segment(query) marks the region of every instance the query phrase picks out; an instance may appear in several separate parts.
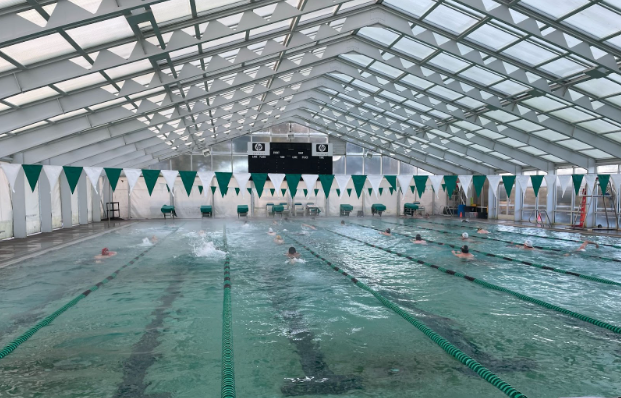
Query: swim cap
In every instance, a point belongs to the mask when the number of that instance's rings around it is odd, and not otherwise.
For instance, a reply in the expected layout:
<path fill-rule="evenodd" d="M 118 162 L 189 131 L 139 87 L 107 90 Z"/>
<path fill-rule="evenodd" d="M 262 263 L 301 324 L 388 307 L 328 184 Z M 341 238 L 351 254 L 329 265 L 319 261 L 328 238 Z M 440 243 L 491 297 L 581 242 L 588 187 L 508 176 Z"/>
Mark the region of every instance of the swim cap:
<path fill-rule="evenodd" d="M 525 246 L 531 248 L 533 247 L 532 241 L 530 240 L 526 240 L 524 243 Z"/>
<path fill-rule="evenodd" d="M 294 247 L 290 247 L 288 251 L 290 255 L 291 254 L 295 254 L 296 253 L 296 249 Z"/>
<path fill-rule="evenodd" d="M 101 254 L 101 255 L 105 256 L 109 254 L 109 249 L 107 248 L 103 248 Z"/>
<path fill-rule="evenodd" d="M 462 238 L 467 239 L 469 237 L 468 233 L 464 232 L 463 234 L 462 232 Z"/>
<path fill-rule="evenodd" d="M 461 249 L 462 253 L 466 254 L 469 253 L 469 249 L 467 245 L 464 245 Z"/>
<path fill-rule="evenodd" d="M 415 236 L 415 240 L 419 241 L 423 239 L 422 238 L 420 234 L 418 234 Z"/>
<path fill-rule="evenodd" d="M 273 229 L 270 227 L 268 231 L 269 232 L 273 232 Z"/>
<path fill-rule="evenodd" d="M 391 232 L 390 228 L 388 228 L 384 231 L 387 233 L 391 233 Z"/>
<path fill-rule="evenodd" d="M 279 234 L 278 236 L 277 234 L 276 239 L 281 240 L 282 240 L 282 238 Z"/>

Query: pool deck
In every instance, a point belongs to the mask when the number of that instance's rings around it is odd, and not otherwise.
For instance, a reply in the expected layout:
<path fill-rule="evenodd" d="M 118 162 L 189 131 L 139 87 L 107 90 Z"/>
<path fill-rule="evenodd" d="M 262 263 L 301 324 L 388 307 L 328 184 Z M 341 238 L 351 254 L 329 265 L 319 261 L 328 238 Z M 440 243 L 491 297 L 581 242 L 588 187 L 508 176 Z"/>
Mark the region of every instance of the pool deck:
<path fill-rule="evenodd" d="M 0 268 L 2 268 L 39 255 L 77 243 L 130 225 L 134 222 L 132 221 L 111 221 L 109 227 L 107 222 L 100 222 L 83 225 L 79 225 L 69 228 L 56 229 L 52 232 L 35 234 L 22 239 L 8 239 L 0 241 Z"/>

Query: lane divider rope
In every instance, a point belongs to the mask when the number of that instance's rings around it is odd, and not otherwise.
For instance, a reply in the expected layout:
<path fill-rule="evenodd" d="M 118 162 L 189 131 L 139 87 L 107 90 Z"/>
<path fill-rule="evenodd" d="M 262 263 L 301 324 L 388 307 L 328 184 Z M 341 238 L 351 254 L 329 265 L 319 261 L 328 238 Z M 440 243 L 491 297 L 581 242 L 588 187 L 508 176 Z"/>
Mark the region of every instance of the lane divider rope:
<path fill-rule="evenodd" d="M 303 243 L 289 235 L 285 235 L 336 271 L 340 273 L 351 280 L 355 285 L 371 294 L 386 307 L 390 309 L 414 326 L 428 337 L 450 355 L 468 367 L 488 382 L 511 398 L 526 398 L 526 396 L 501 379 L 474 359 L 464 353 L 440 335 L 403 309 L 345 271 L 336 266 L 331 262 L 314 251 Z"/>
<path fill-rule="evenodd" d="M 222 346 L 221 369 L 221 398 L 236 398 L 234 370 L 233 341 L 232 328 L 231 282 L 230 273 L 230 252 L 229 254 L 226 232 L 226 226 L 224 226 L 223 235 L 224 248 L 226 253 L 224 264 L 224 281 L 222 327 Z"/>
<path fill-rule="evenodd" d="M 608 261 L 617 262 L 621 263 L 621 259 L 612 258 L 592 255 L 580 252 L 570 252 L 573 253 L 579 254 L 582 256 L 604 260 Z M 473 236 L 469 236 L 476 239 L 481 239 L 501 242 L 520 245 L 520 242 L 515 242 L 487 236 Z M 445 234 L 456 234 L 461 235 L 461 233 L 452 231 L 445 231 L 429 228 L 423 227 L 418 225 L 414 226 L 409 226 L 413 228 L 418 228 Z M 533 245 L 533 248 L 558 252 L 564 252 L 562 249 L 543 246 L 539 246 Z M 389 222 L 385 221 L 385 223 L 396 225 L 405 226 L 405 224 L 401 224 Z"/>
<path fill-rule="evenodd" d="M 486 252 L 477 249 L 469 248 L 469 250 L 475 252 L 483 254 L 483 255 L 530 266 L 540 269 L 555 272 L 566 275 L 569 275 L 596 282 L 612 285 L 621 286 L 621 283 L 603 278 L 596 277 L 588 275 L 580 274 L 575 272 L 547 266 L 531 262 Z M 455 245 L 438 241 L 427 239 L 424 241 L 442 246 L 447 246 L 452 248 L 459 249 L 459 245 Z M 378 231 L 383 231 L 377 228 L 355 223 L 349 223 L 349 224 L 371 229 Z M 390 233 L 410 238 L 411 236 L 392 231 Z"/>
<path fill-rule="evenodd" d="M 53 322 L 56 318 L 83 299 L 89 296 L 90 294 L 117 277 L 122 270 L 132 265 L 143 257 L 147 253 L 157 246 L 157 244 L 148 248 L 104 279 L 83 292 L 55 312 L 48 316 L 0 350 L 0 360 L 13 352 L 22 344 L 32 337 L 37 331 Z M 160 243 L 164 241 L 171 233 L 164 238 Z"/>
<path fill-rule="evenodd" d="M 444 268 L 404 254 L 400 253 L 351 237 L 339 233 L 331 230 L 325 230 L 332 233 L 363 244 L 407 259 L 413 262 L 432 268 L 436 269 L 446 274 L 464 279 L 474 283 L 491 289 L 509 294 L 520 299 L 561 313 L 594 325 L 600 327 L 607 329 L 615 333 L 621 334 L 621 327 L 616 326 L 593 318 L 540 300 L 511 290 L 459 272 Z"/>

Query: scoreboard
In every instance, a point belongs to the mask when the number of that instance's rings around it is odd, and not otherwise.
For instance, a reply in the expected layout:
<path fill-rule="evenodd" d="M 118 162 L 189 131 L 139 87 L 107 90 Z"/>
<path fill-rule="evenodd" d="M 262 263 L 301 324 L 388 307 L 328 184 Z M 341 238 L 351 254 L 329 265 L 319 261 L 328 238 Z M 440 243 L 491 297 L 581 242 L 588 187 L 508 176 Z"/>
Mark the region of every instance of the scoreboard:
<path fill-rule="evenodd" d="M 273 173 L 306 174 L 332 174 L 332 149 L 331 144 L 309 143 L 249 143 L 248 154 L 248 168 L 250 173 Z"/>

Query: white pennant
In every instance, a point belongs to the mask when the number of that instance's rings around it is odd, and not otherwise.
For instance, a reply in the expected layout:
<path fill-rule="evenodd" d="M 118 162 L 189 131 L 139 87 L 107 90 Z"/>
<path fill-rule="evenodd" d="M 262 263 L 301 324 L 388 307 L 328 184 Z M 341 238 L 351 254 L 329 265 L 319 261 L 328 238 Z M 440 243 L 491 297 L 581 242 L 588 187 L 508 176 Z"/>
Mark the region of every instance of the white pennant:
<path fill-rule="evenodd" d="M 213 179 L 215 175 L 215 173 L 210 171 L 200 171 L 197 173 L 202 184 L 204 188 L 203 190 L 204 194 L 207 198 L 209 192 L 211 191 L 210 187 Z"/>
<path fill-rule="evenodd" d="M 615 186 L 615 191 L 617 195 L 619 195 L 621 188 L 621 174 L 612 174 L 611 177 L 614 188 Z"/>
<path fill-rule="evenodd" d="M 489 188 L 493 193 L 495 197 L 497 196 L 497 192 L 499 184 L 501 180 L 501 176 L 499 175 L 488 175 L 487 177 L 489 185 Z"/>
<path fill-rule="evenodd" d="M 462 185 L 462 189 L 465 194 L 467 195 L 469 189 L 472 182 L 473 175 L 459 175 L 458 178 Z"/>
<path fill-rule="evenodd" d="M 242 194 L 242 198 L 246 197 L 245 196 L 246 186 L 252 174 L 248 173 L 234 173 L 233 175 L 237 181 L 240 190 Z"/>
<path fill-rule="evenodd" d="M 275 192 L 278 196 L 280 194 L 282 195 L 280 191 L 283 180 L 284 182 L 285 174 L 273 173 L 268 173 L 268 176 L 270 180 L 274 186 L 275 190 Z"/>
<path fill-rule="evenodd" d="M 336 175 L 335 178 L 341 194 L 340 197 L 342 197 L 346 190 L 346 188 L 351 178 L 351 175 Z"/>
<path fill-rule="evenodd" d="M 44 171 L 48 179 L 50 187 L 50 192 L 52 192 L 58 182 L 59 178 L 60 175 L 63 170 L 63 166 L 51 165 L 44 165 L 43 167 L 43 171 Z"/>
<path fill-rule="evenodd" d="M 530 175 L 517 175 L 516 178 L 517 182 L 519 185 L 522 191 L 522 196 L 525 197 L 526 191 L 531 180 Z"/>
<path fill-rule="evenodd" d="M 369 175 L 368 174 L 367 179 L 371 185 L 371 186 L 376 197 L 377 198 L 379 199 L 378 194 L 379 187 L 383 179 L 383 175 Z"/>
<path fill-rule="evenodd" d="M 302 178 L 306 185 L 306 189 L 308 190 L 308 195 L 310 196 L 314 194 L 314 191 L 316 183 L 318 179 L 318 175 L 316 174 L 304 174 L 303 173 Z"/>
<path fill-rule="evenodd" d="M 128 180 L 129 186 L 129 191 L 130 195 L 141 174 L 141 170 L 139 169 L 128 169 L 124 168 L 123 170 Z"/>
<path fill-rule="evenodd" d="M 441 188 L 441 184 L 444 176 L 442 175 L 431 175 L 433 176 L 429 176 L 429 180 L 433 188 L 436 195 L 436 198 L 438 198 L 439 192 Z"/>
<path fill-rule="evenodd" d="M 569 186 L 572 180 L 572 176 L 570 175 L 558 175 L 558 179 L 561 187 L 562 193 L 562 197 L 564 197 L 565 192 Z"/>
<path fill-rule="evenodd" d="M 549 193 L 552 188 L 553 190 L 556 184 L 557 176 L 554 174 L 548 174 L 544 176 L 544 179 L 548 188 Z"/>
<path fill-rule="evenodd" d="M 596 180 L 597 176 L 596 174 L 586 174 L 584 178 L 586 182 L 587 188 L 589 193 L 592 192 L 595 187 Z"/>
<path fill-rule="evenodd" d="M 11 188 L 14 193 L 15 191 L 14 186 L 15 182 L 20 170 L 22 169 L 22 164 L 16 164 L 2 163 L 1 165 L 9 182 Z"/>
<path fill-rule="evenodd" d="M 178 174 L 178 170 L 161 170 L 161 172 L 173 196 L 174 196 L 174 189 L 176 178 Z"/>
<path fill-rule="evenodd" d="M 83 169 L 89 178 L 90 180 L 95 193 L 99 193 L 97 191 L 97 187 L 100 175 L 104 168 L 100 167 L 84 167 Z"/>
<path fill-rule="evenodd" d="M 403 197 L 404 198 L 410 185 L 409 185 L 412 180 L 412 175 L 399 175 L 398 174 L 397 179 L 401 188 L 401 190 Z"/>

